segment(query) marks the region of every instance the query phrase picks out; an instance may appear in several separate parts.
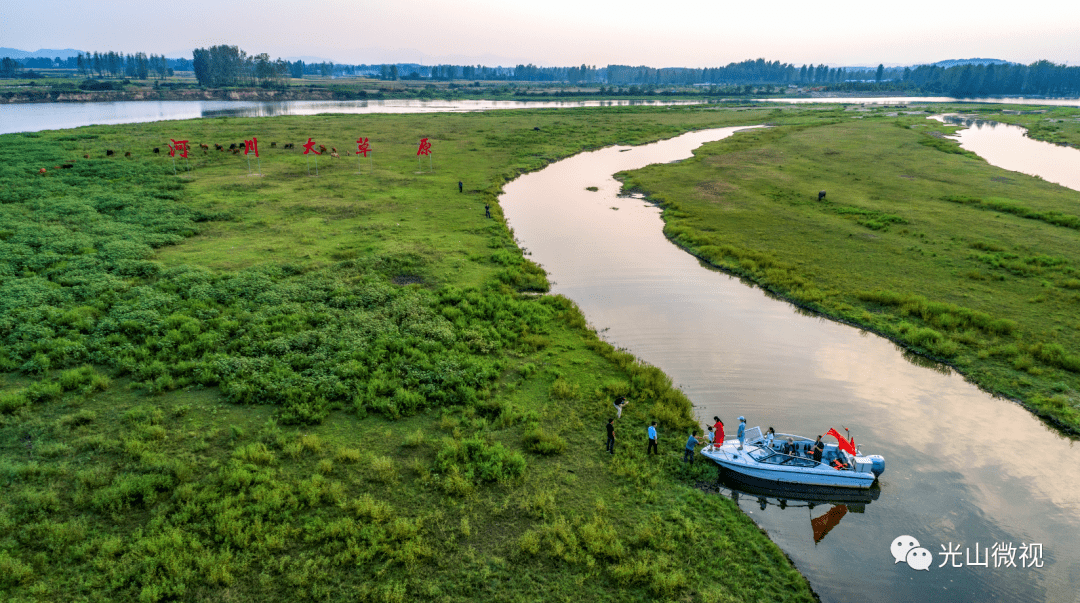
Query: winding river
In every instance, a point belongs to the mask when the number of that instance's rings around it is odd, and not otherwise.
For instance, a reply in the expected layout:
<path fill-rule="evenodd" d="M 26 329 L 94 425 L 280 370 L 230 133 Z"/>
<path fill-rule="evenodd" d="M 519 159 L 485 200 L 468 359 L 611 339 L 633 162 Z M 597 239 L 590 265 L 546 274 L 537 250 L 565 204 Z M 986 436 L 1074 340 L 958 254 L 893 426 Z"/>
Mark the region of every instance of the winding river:
<path fill-rule="evenodd" d="M 643 147 L 614 147 L 577 155 L 509 183 L 500 201 L 519 241 L 550 274 L 554 291 L 572 298 L 607 339 L 666 371 L 694 402 L 702 419 L 718 414 L 732 427 L 740 414 L 753 425 L 812 435 L 847 425 L 867 452 L 884 454 L 888 467 L 872 500 L 807 501 L 731 486 L 723 488 L 793 559 L 824 601 L 1047 601 L 1076 603 L 1080 585 L 1080 448 L 1013 403 L 991 397 L 945 369 L 910 360 L 889 341 L 801 311 L 723 273 L 708 268 L 664 239 L 659 209 L 638 199 L 619 196 L 620 184 L 610 176 L 619 171 L 688 157 L 699 145 L 735 134 L 738 128 L 698 132 Z M 0 105 L 0 133 L 204 117 L 334 113 L 462 111 L 524 108 L 626 105 L 629 101 L 527 103 L 512 101 L 299 101 L 280 103 L 229 101 L 137 102 L 116 103 Z M 978 122 L 957 134 L 961 144 L 1006 169 L 1030 173 L 1077 189 L 1078 152 L 1025 139 L 1021 128 Z M 895 561 L 889 546 L 900 535 L 914 536 L 935 558 L 926 572 Z M 876 103 L 951 102 L 945 98 L 793 99 L 789 102 Z M 1076 105 L 1077 101 L 1004 99 L 1010 103 Z M 661 434 L 661 446 L 679 447 L 679 434 Z M 1046 150 L 1032 166 L 1013 162 Z M 1002 556 L 986 556 L 995 544 Z"/>
<path fill-rule="evenodd" d="M 737 134 L 738 127 L 692 133 L 642 147 L 613 147 L 574 156 L 507 184 L 500 202 L 520 244 L 549 272 L 554 292 L 572 298 L 606 339 L 666 371 L 694 403 L 702 419 L 718 414 L 731 426 L 744 414 L 750 424 L 810 436 L 847 425 L 866 452 L 884 454 L 888 465 L 875 500 L 853 502 L 780 500 L 775 493 L 723 488 L 788 553 L 824 601 L 1075 601 L 1080 588 L 1080 448 L 1014 403 L 985 394 L 946 368 L 910 360 L 889 340 L 806 313 L 732 277 L 709 268 L 665 239 L 659 209 L 636 198 L 619 196 L 620 186 L 611 173 L 686 158 L 701 144 Z M 889 546 L 901 535 L 914 537 L 934 558 L 925 572 L 895 561 Z M 660 434 L 669 451 L 681 447 L 683 434 Z"/>

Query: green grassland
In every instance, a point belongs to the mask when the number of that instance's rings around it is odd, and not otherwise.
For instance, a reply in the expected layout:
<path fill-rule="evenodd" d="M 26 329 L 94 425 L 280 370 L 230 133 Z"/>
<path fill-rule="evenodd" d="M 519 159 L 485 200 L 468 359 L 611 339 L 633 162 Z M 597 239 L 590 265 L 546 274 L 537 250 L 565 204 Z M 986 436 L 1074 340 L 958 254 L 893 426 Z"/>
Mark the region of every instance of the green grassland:
<path fill-rule="evenodd" d="M 779 550 L 731 501 L 693 488 L 715 470 L 678 463 L 686 432 L 695 424 L 689 403 L 663 373 L 600 341 L 571 301 L 547 294 L 544 273 L 517 248 L 494 200 L 502 182 L 584 149 L 654 140 L 697 128 L 757 123 L 784 115 L 795 121 L 819 119 L 813 111 L 698 107 L 194 120 L 0 136 L 0 599 L 7 601 L 407 601 L 422 597 L 450 601 L 809 601 L 810 587 Z M 633 400 L 619 422 L 617 455 L 603 451 L 603 426 L 618 394 Z M 245 157 L 213 149 L 258 136 L 262 175 L 249 175 Z M 172 138 L 207 144 L 182 161 L 149 152 Z M 339 151 L 340 157 L 320 156 L 316 167 L 298 148 L 309 137 Z M 660 421 L 662 456 L 645 457 L 645 427 L 650 420 Z M 343 154 L 360 135 L 372 139 L 371 162 Z M 433 139 L 432 170 L 414 155 L 420 137 Z"/>
<path fill-rule="evenodd" d="M 644 191 L 665 207 L 666 236 L 714 265 L 750 278 L 772 292 L 833 317 L 885 335 L 922 354 L 949 363 L 984 389 L 1017 399 L 1067 430 L 1080 431 L 1080 213 L 1080 193 L 1031 177 L 995 168 L 942 136 L 954 129 L 918 116 L 888 116 L 886 108 L 852 116 L 839 109 L 815 122 L 793 120 L 701 147 L 690 160 L 621 174 L 628 187 Z M 826 200 L 818 201 L 818 190 L 827 190 Z"/>

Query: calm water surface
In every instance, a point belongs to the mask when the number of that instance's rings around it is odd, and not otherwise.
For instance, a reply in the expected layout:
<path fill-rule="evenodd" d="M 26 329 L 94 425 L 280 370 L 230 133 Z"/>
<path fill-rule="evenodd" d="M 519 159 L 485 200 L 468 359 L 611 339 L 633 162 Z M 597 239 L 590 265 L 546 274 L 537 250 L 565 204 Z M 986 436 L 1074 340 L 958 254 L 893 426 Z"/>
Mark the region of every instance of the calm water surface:
<path fill-rule="evenodd" d="M 812 436 L 842 425 L 850 428 L 865 452 L 884 454 L 887 466 L 876 500 L 848 505 L 791 503 L 782 510 L 775 496 L 735 494 L 738 503 L 788 553 L 825 601 L 1049 601 L 1075 603 L 1080 587 L 1080 446 L 1050 429 L 1014 403 L 989 396 L 948 371 L 914 365 L 890 341 L 805 313 L 731 277 L 707 268 L 663 238 L 659 210 L 637 198 L 618 197 L 620 186 L 611 173 L 688 157 L 696 146 L 734 134 L 736 127 L 695 133 L 644 147 L 614 147 L 575 156 L 509 183 L 500 202 L 522 246 L 550 273 L 554 291 L 574 299 L 607 340 L 664 369 L 689 396 L 702 419 L 718 414 L 734 429 L 737 415 L 746 415 L 749 425 Z M 1041 567 L 985 567 L 966 563 L 987 561 L 987 546 L 1014 547 L 1018 566 L 1021 545 L 1042 544 Z M 934 556 L 928 572 L 894 561 L 889 545 L 900 535 L 912 535 Z M 682 445 L 681 434 L 661 434 L 670 451 Z M 815 538 L 814 524 L 833 526 L 821 539 Z M 950 545 L 961 553 L 957 559 L 940 555 Z"/>
<path fill-rule="evenodd" d="M 964 126 L 953 138 L 959 141 L 961 147 L 979 154 L 991 164 L 1005 169 L 1039 177 L 1075 190 L 1080 190 L 1080 149 L 1037 141 L 1026 136 L 1026 129 L 1018 126 L 991 121 L 966 118 L 954 114 L 934 117 L 947 123 Z"/>
<path fill-rule="evenodd" d="M 698 104 L 702 101 L 605 100 L 597 101 L 550 101 L 430 100 L 374 100 L 370 101 L 130 101 L 112 102 L 0 104 L 0 133 L 39 131 L 79 127 L 89 125 L 134 123 L 214 117 L 265 117 L 283 115 L 312 115 L 324 113 L 405 113 L 460 112 L 514 109 L 598 107 L 619 106 L 650 106 Z"/>
<path fill-rule="evenodd" d="M 71 128 L 89 125 L 135 123 L 208 117 L 262 117 L 282 115 L 311 115 L 325 113 L 403 113 L 480 111 L 509 109 L 594 107 L 642 105 L 651 106 L 701 104 L 705 101 L 602 100 L 590 101 L 395 100 L 371 100 L 367 101 L 130 101 L 112 102 L 0 104 L 0 133 L 24 132 Z M 938 102 L 972 102 L 1080 106 L 1080 99 L 1033 99 L 1015 98 L 993 99 L 959 99 L 948 97 L 893 97 L 839 98 L 776 99 L 753 99 L 758 102 L 872 104 L 900 104 Z"/>

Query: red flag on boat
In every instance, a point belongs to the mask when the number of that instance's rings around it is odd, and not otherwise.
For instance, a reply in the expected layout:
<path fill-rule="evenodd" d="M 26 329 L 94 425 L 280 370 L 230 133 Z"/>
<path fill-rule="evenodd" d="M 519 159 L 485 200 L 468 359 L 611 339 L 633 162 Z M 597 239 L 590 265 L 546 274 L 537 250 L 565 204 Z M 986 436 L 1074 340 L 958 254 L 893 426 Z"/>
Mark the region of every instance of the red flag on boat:
<path fill-rule="evenodd" d="M 838 440 L 838 444 L 840 449 L 845 451 L 852 455 L 856 455 L 857 453 L 854 444 L 846 439 L 837 432 L 834 428 L 831 428 L 825 435 L 833 436 Z"/>

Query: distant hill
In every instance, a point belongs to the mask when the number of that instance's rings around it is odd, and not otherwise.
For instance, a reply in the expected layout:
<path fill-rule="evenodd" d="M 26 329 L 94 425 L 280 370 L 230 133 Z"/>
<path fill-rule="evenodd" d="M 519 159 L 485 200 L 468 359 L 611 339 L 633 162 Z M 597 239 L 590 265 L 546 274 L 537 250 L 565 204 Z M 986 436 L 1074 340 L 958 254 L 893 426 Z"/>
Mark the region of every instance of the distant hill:
<path fill-rule="evenodd" d="M 945 60 L 932 63 L 931 66 L 948 68 L 965 65 L 987 65 L 991 64 L 998 65 L 1010 65 L 1015 63 L 1008 61 L 998 59 L 982 58 L 974 58 L 970 59 Z"/>
<path fill-rule="evenodd" d="M 12 48 L 0 47 L 0 58 L 6 57 L 14 59 L 39 58 L 54 58 L 58 57 L 65 59 L 78 55 L 81 51 L 73 49 L 42 49 L 32 52 Z"/>

